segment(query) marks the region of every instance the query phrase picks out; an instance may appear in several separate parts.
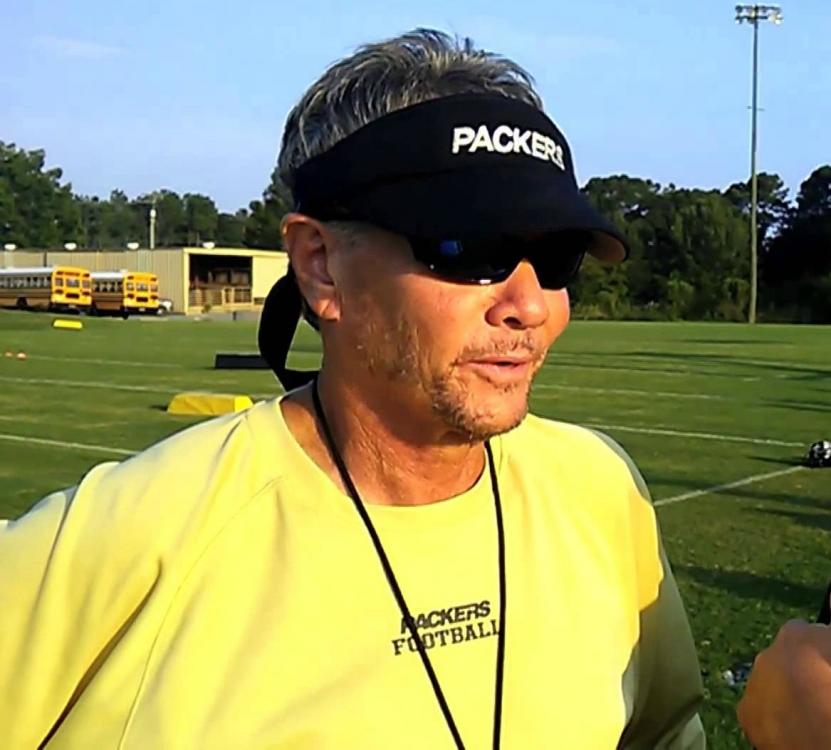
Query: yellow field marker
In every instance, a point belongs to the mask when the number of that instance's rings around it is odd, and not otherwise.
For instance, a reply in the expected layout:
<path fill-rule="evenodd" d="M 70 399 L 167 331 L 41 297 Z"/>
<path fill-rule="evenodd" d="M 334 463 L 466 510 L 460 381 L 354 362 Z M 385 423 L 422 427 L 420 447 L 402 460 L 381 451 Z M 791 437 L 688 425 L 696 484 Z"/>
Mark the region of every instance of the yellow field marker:
<path fill-rule="evenodd" d="M 53 328 L 61 329 L 74 330 L 81 330 L 83 327 L 83 322 L 76 320 L 71 320 L 55 319 L 52 324 Z"/>
<path fill-rule="evenodd" d="M 174 396 L 167 408 L 167 413 L 179 415 L 218 415 L 242 411 L 252 406 L 253 402 L 250 397 L 241 395 L 194 392 L 183 392 Z"/>

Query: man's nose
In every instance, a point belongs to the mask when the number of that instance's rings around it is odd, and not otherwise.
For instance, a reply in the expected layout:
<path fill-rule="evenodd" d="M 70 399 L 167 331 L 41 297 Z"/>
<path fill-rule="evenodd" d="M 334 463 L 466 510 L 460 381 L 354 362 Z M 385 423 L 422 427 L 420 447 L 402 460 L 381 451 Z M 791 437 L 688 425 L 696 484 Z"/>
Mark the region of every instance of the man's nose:
<path fill-rule="evenodd" d="M 496 285 L 494 302 L 488 313 L 488 322 L 492 325 L 509 327 L 515 329 L 537 328 L 547 321 L 549 313 L 542 287 L 532 265 L 528 261 L 522 260 L 506 280 Z"/>

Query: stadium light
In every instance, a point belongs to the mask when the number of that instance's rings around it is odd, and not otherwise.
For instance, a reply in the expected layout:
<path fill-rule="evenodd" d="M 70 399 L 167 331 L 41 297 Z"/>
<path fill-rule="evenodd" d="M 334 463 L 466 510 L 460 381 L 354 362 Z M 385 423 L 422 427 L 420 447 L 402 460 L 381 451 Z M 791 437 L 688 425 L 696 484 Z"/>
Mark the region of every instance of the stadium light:
<path fill-rule="evenodd" d="M 748 322 L 752 324 L 756 322 L 758 275 L 758 243 L 757 230 L 758 192 L 756 168 L 757 140 L 758 64 L 758 31 L 759 21 L 768 20 L 779 26 L 783 21 L 783 15 L 779 6 L 773 5 L 735 5 L 737 24 L 748 23 L 753 25 L 752 103 L 751 134 L 751 281 Z"/>

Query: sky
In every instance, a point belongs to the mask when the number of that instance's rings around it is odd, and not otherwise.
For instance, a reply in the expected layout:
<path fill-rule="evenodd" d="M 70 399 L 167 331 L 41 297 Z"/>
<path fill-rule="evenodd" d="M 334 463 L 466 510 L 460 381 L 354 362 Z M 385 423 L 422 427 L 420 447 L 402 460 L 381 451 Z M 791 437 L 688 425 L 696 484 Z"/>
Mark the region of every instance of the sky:
<path fill-rule="evenodd" d="M 531 0 L 499 2 L 479 0 L 307 0 L 290 4 L 282 0 L 141 0 L 6 0 L 2 15 L 3 43 L 0 47 L 0 141 L 46 150 L 48 166 L 59 166 L 77 194 L 106 196 L 117 187 L 132 197 L 159 188 L 207 194 L 225 211 L 234 211 L 261 196 L 275 163 L 285 115 L 327 66 L 367 42 L 383 39 L 416 27 L 429 27 L 472 38 L 477 46 L 515 59 L 534 76 L 548 113 L 570 140 L 581 184 L 592 177 L 624 173 L 682 187 L 721 188 L 749 177 L 752 27 L 735 23 L 734 3 L 718 0 L 675 2 L 667 0 Z M 819 165 L 831 162 L 831 0 L 793 0 L 782 4 L 784 24 L 760 24 L 759 146 L 758 170 L 780 173 L 794 198 L 801 182 Z"/>

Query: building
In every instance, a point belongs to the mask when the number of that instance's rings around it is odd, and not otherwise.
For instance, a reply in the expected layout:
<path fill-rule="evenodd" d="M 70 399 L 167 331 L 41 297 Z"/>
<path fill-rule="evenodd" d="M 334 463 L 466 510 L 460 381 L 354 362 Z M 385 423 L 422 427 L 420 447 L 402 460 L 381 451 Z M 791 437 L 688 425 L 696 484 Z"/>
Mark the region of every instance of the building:
<path fill-rule="evenodd" d="M 287 254 L 283 251 L 242 248 L 207 247 L 182 247 L 132 250 L 70 251 L 0 250 L 0 268 L 30 267 L 56 265 L 78 266 L 93 271 L 145 271 L 154 273 L 159 277 L 160 297 L 171 300 L 173 313 L 196 314 L 212 311 L 227 312 L 261 309 L 264 299 L 274 282 L 285 274 L 288 266 Z"/>

